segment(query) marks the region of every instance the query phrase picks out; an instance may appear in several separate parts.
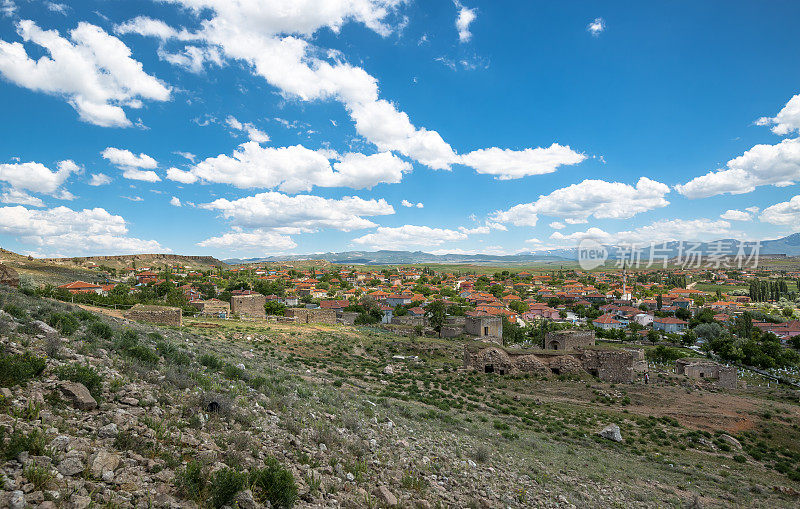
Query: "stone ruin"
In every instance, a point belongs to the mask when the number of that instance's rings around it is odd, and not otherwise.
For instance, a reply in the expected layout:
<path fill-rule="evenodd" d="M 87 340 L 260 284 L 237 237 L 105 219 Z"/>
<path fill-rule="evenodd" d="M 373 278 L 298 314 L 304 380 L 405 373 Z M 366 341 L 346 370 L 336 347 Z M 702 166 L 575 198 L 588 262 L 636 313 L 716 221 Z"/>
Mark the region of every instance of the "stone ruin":
<path fill-rule="evenodd" d="M 478 315 L 476 316 L 466 316 L 463 329 L 466 334 L 477 337 L 482 341 L 487 341 L 502 344 L 502 317 L 491 315 Z"/>
<path fill-rule="evenodd" d="M 595 345 L 595 332 L 591 330 L 567 329 L 565 330 L 551 331 L 545 335 L 543 348 L 547 350 L 560 350 L 567 351 L 579 349 Z"/>
<path fill-rule="evenodd" d="M 295 323 L 310 324 L 308 323 L 337 324 L 337 317 L 336 312 L 332 309 L 314 308 L 316 309 L 300 308 L 286 308 L 285 313 L 286 317 L 295 318 Z"/>
<path fill-rule="evenodd" d="M 213 298 L 208 300 L 196 300 L 189 303 L 198 310 L 198 314 L 206 316 L 222 316 L 227 317 L 231 311 L 229 303 L 218 299 Z"/>
<path fill-rule="evenodd" d="M 266 316 L 265 306 L 266 302 L 266 297 L 261 294 L 253 294 L 249 295 L 239 295 L 231 297 L 231 304 L 230 311 L 234 314 L 244 317 L 260 318 L 264 319 Z"/>
<path fill-rule="evenodd" d="M 20 280 L 17 272 L 12 268 L 4 264 L 0 263 L 0 285 L 5 285 L 13 287 L 19 287 Z"/>
<path fill-rule="evenodd" d="M 175 307 L 171 307 L 151 305 L 136 304 L 129 310 L 123 313 L 124 318 L 131 320 L 169 326 L 182 326 L 182 309 Z"/>
<path fill-rule="evenodd" d="M 684 375 L 691 378 L 705 380 L 710 382 L 714 385 L 722 388 L 733 389 L 737 388 L 737 371 L 735 367 L 731 366 L 725 366 L 715 362 L 706 359 L 696 358 L 681 358 L 676 361 L 676 373 Z"/>
<path fill-rule="evenodd" d="M 588 348 L 575 350 L 570 353 L 544 350 L 521 350 L 511 351 L 499 346 L 465 345 L 464 352 L 464 368 L 477 370 L 486 373 L 510 374 L 527 373 L 534 373 L 542 375 L 590 374 L 608 382 L 631 382 L 636 380 L 639 373 L 648 371 L 643 350 L 635 349 L 610 349 Z"/>

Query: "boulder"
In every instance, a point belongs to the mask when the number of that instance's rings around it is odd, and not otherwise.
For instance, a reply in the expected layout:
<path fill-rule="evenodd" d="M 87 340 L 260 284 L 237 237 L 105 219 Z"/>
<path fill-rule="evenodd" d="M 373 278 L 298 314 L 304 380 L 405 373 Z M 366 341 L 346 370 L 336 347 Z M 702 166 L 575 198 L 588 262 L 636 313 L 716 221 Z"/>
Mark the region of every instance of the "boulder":
<path fill-rule="evenodd" d="M 25 497 L 23 491 L 17 490 L 11 493 L 8 502 L 8 507 L 11 509 L 24 509 L 26 506 L 26 502 Z"/>
<path fill-rule="evenodd" d="M 102 438 L 109 438 L 116 437 L 119 433 L 117 425 L 113 422 L 102 427 L 98 431 L 98 436 Z"/>
<path fill-rule="evenodd" d="M 82 410 L 94 410 L 97 406 L 97 401 L 92 396 L 88 390 L 83 384 L 76 382 L 65 382 L 61 387 L 62 392 L 71 402 L 75 408 Z"/>
<path fill-rule="evenodd" d="M 395 495 L 385 486 L 381 486 L 376 489 L 375 494 L 381 502 L 390 507 L 395 507 L 398 505 L 398 501 Z"/>
<path fill-rule="evenodd" d="M 40 332 L 44 334 L 48 337 L 58 337 L 59 333 L 57 330 L 46 323 L 40 320 L 35 320 L 31 323 L 38 328 Z"/>
<path fill-rule="evenodd" d="M 617 442 L 623 442 L 619 426 L 615 424 L 610 424 L 597 433 L 601 437 Z"/>
<path fill-rule="evenodd" d="M 92 474 L 97 477 L 102 479 L 107 482 L 113 481 L 114 473 L 120 462 L 120 458 L 117 454 L 104 450 L 100 450 L 91 463 L 90 469 Z"/>
<path fill-rule="evenodd" d="M 67 476 L 72 476 L 81 473 L 85 470 L 85 466 L 83 462 L 79 457 L 75 456 L 69 456 L 59 463 L 58 470 L 62 475 Z"/>
<path fill-rule="evenodd" d="M 720 440 L 721 440 L 727 443 L 731 446 L 738 450 L 742 450 L 742 446 L 740 442 L 735 438 L 727 434 L 723 434 L 719 436 Z"/>
<path fill-rule="evenodd" d="M 236 506 L 240 509 L 257 509 L 258 505 L 255 501 L 251 490 L 247 489 L 238 493 L 235 498 Z"/>
<path fill-rule="evenodd" d="M 387 365 L 383 370 L 383 374 L 388 375 L 393 375 L 394 373 L 394 369 L 392 365 Z"/>

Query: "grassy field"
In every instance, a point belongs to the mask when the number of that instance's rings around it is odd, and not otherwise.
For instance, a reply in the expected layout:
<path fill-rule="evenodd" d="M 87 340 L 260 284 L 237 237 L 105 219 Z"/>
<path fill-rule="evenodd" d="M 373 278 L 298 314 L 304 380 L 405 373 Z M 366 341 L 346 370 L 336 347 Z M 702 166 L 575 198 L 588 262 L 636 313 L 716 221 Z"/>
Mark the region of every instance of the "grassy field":
<path fill-rule="evenodd" d="M 697 283 L 693 288 L 693 289 L 705 292 L 714 293 L 718 290 L 724 294 L 739 290 L 748 291 L 750 286 L 746 285 L 719 285 L 711 283 Z"/>
<path fill-rule="evenodd" d="M 540 483 L 567 492 L 570 500 L 581 501 L 581 484 L 612 484 L 644 502 L 677 506 L 695 493 L 703 506 L 745 505 L 749 506 L 792 505 L 790 500 L 771 492 L 773 485 L 800 488 L 800 407 L 797 393 L 780 387 L 768 387 L 751 378 L 747 388 L 734 391 L 709 391 L 673 374 L 671 366 L 652 367 L 650 384 L 608 384 L 589 377 L 496 376 L 461 370 L 462 345 L 456 340 L 397 337 L 378 329 L 331 326 L 305 326 L 209 320 L 188 321 L 188 329 L 209 339 L 205 349 L 223 356 L 232 345 L 247 343 L 266 367 L 279 366 L 310 382 L 328 385 L 395 411 L 409 426 L 446 430 L 486 445 L 493 457 L 509 458 L 508 467 L 528 472 Z M 594 433 L 609 423 L 619 424 L 625 441 L 619 445 L 599 438 Z M 721 435 L 731 434 L 741 442 L 742 450 L 728 444 Z M 383 374 L 385 366 L 392 364 L 393 374 Z"/>

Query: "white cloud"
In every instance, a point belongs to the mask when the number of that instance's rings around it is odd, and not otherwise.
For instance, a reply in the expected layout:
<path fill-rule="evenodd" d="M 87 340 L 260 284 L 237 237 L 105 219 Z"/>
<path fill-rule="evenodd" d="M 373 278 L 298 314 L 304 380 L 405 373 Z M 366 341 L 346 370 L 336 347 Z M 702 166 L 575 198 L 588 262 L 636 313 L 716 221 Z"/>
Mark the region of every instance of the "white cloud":
<path fill-rule="evenodd" d="M 179 151 L 175 151 L 174 153 L 192 162 L 194 162 L 196 158 L 196 155 L 190 152 Z"/>
<path fill-rule="evenodd" d="M 17 7 L 13 0 L 0 0 L 0 14 L 7 17 L 11 17 L 16 13 Z"/>
<path fill-rule="evenodd" d="M 311 195 L 301 195 L 291 196 L 276 192 L 267 192 L 231 201 L 222 198 L 198 207 L 205 209 L 218 211 L 235 226 L 251 228 L 269 229 L 283 233 L 293 233 L 312 232 L 325 228 L 329 228 L 344 231 L 374 227 L 376 224 L 363 217 L 395 214 L 394 208 L 383 199 L 373 199 L 367 200 L 357 197 L 344 197 L 340 199 L 329 199 Z"/>
<path fill-rule="evenodd" d="M 754 215 L 759 213 L 760 208 L 756 206 L 751 206 L 744 209 Z"/>
<path fill-rule="evenodd" d="M 10 204 L 15 204 L 26 205 L 36 207 L 44 207 L 45 205 L 41 199 L 30 195 L 24 192 L 13 188 L 4 192 L 0 197 L 0 202 Z"/>
<path fill-rule="evenodd" d="M 519 178 L 532 175 L 539 175 L 555 172 L 558 167 L 564 165 L 575 165 L 586 159 L 586 155 L 573 151 L 570 147 L 553 143 L 550 147 L 544 148 L 527 149 L 519 151 L 494 147 L 486 149 L 481 149 L 462 155 L 459 159 L 459 163 L 475 168 L 477 173 L 495 175 L 498 180 L 505 180 Z"/>
<path fill-rule="evenodd" d="M 780 202 L 765 209 L 758 218 L 763 222 L 778 225 L 785 225 L 793 227 L 797 231 L 800 224 L 800 195 L 792 197 L 788 202 Z"/>
<path fill-rule="evenodd" d="M 46 50 L 49 56 L 43 56 L 37 60 L 31 59 L 22 43 L 0 41 L 0 74 L 13 83 L 28 89 L 54 95 L 63 96 L 78 113 L 82 120 L 102 127 L 127 127 L 132 125 L 122 107 L 138 108 L 142 106 L 142 100 L 165 101 L 170 100 L 170 90 L 156 78 L 144 72 L 141 63 L 132 58 L 130 49 L 118 39 L 96 26 L 83 22 L 69 32 L 69 40 L 60 36 L 57 31 L 42 30 L 32 20 L 22 20 L 17 23 L 17 31 L 23 41 L 35 44 Z"/>
<path fill-rule="evenodd" d="M 559 230 L 566 228 L 566 227 L 567 226 L 560 222 L 554 221 L 549 224 L 550 227 L 554 229 Z"/>
<path fill-rule="evenodd" d="M 733 221 L 751 221 L 753 216 L 748 212 L 734 209 L 730 209 L 720 215 L 721 219 Z"/>
<path fill-rule="evenodd" d="M 58 163 L 58 171 L 52 171 L 42 164 L 35 162 L 4 164 L 0 163 L 0 181 L 5 182 L 18 191 L 23 190 L 51 195 L 61 199 L 73 199 L 72 195 L 60 187 L 72 173 L 80 172 L 80 168 L 72 160 L 65 160 Z"/>
<path fill-rule="evenodd" d="M 702 218 L 694 220 L 660 220 L 633 230 L 622 231 L 614 233 L 609 233 L 597 227 L 592 227 L 583 232 L 577 232 L 565 235 L 560 232 L 555 232 L 549 237 L 555 241 L 564 242 L 569 241 L 576 244 L 585 239 L 591 239 L 603 244 L 618 245 L 625 245 L 630 244 L 643 245 L 678 240 L 716 240 L 721 236 L 731 235 L 730 223 L 722 220 L 711 220 Z"/>
<path fill-rule="evenodd" d="M 591 22 L 587 25 L 587 29 L 593 36 L 597 36 L 605 30 L 606 26 L 604 19 L 600 17 L 598 17 Z"/>
<path fill-rule="evenodd" d="M 173 196 L 170 201 L 170 205 L 177 207 L 181 207 L 182 205 L 180 199 L 177 197 Z"/>
<path fill-rule="evenodd" d="M 268 254 L 275 252 L 283 252 L 296 247 L 297 245 L 289 236 L 276 233 L 274 232 L 257 229 L 251 232 L 235 231 L 201 241 L 198 245 L 202 247 L 208 247 L 222 249 L 231 252 L 251 252 Z"/>
<path fill-rule="evenodd" d="M 702 198 L 722 194 L 741 194 L 751 192 L 758 186 L 769 185 L 780 187 L 789 186 L 800 180 L 800 138 L 786 139 L 775 145 L 758 144 L 745 152 L 740 156 L 727 162 L 727 168 L 710 172 L 705 175 L 697 177 L 685 184 L 675 186 L 676 190 L 688 198 Z"/>
<path fill-rule="evenodd" d="M 470 31 L 470 25 L 477 17 L 476 9 L 470 9 L 465 7 L 458 2 L 455 2 L 459 10 L 455 24 L 458 32 L 460 42 L 467 42 L 471 39 L 472 35 Z"/>
<path fill-rule="evenodd" d="M 376 232 L 352 239 L 354 243 L 365 245 L 373 248 L 388 249 L 403 249 L 411 246 L 416 247 L 438 246 L 445 242 L 463 240 L 468 238 L 468 234 L 458 231 L 449 229 L 433 228 L 427 226 L 406 225 L 398 227 L 378 227 Z"/>
<path fill-rule="evenodd" d="M 343 104 L 354 122 L 357 133 L 383 152 L 393 151 L 435 169 L 448 169 L 460 159 L 452 148 L 436 131 L 413 125 L 408 115 L 391 102 L 380 98 L 378 81 L 363 69 L 345 62 L 341 52 L 314 47 L 311 36 L 320 28 L 326 27 L 337 33 L 345 22 L 360 22 L 383 37 L 392 32 L 392 21 L 405 0 L 333 0 L 322 3 L 312 0 L 168 0 L 188 9 L 202 19 L 200 30 L 192 33 L 172 28 L 157 20 L 138 18 L 117 27 L 118 32 L 133 33 L 158 37 L 164 42 L 168 40 L 182 40 L 219 49 L 223 58 L 246 62 L 254 74 L 262 77 L 286 98 L 303 101 L 335 100 Z"/>
<path fill-rule="evenodd" d="M 58 13 L 66 16 L 67 10 L 70 8 L 65 4 L 53 2 L 46 2 L 46 6 L 49 11 Z"/>
<path fill-rule="evenodd" d="M 505 211 L 498 211 L 489 217 L 496 221 L 513 224 L 519 226 L 536 226 L 539 214 L 565 218 L 566 222 L 572 224 L 584 223 L 591 217 L 602 219 L 624 219 L 632 217 L 639 213 L 667 206 L 669 202 L 663 197 L 669 192 L 669 186 L 645 177 L 641 177 L 635 187 L 627 184 L 600 180 L 587 180 L 554 191 L 548 195 L 542 195 L 536 202 L 516 205 Z"/>
<path fill-rule="evenodd" d="M 101 208 L 87 209 L 78 211 L 63 207 L 44 210 L 32 210 L 22 206 L 0 207 L 0 233 L 18 238 L 22 243 L 43 247 L 54 248 L 73 254 L 93 254 L 152 253 L 168 251 L 156 241 L 127 237 L 128 227 L 122 216 L 113 215 Z"/>
<path fill-rule="evenodd" d="M 405 199 L 403 199 L 401 203 L 403 207 L 412 208 L 414 207 L 419 208 L 424 208 L 424 204 L 420 202 L 416 203 L 416 204 Z"/>
<path fill-rule="evenodd" d="M 105 185 L 111 183 L 112 179 L 106 174 L 98 173 L 100 174 L 92 174 L 88 185 L 95 186 L 100 186 Z"/>
<path fill-rule="evenodd" d="M 772 125 L 771 129 L 775 134 L 784 135 L 800 130 L 800 94 L 793 96 L 775 117 L 763 117 L 757 120 L 757 125 Z"/>
<path fill-rule="evenodd" d="M 108 147 L 101 153 L 103 158 L 107 159 L 112 164 L 123 170 L 123 177 L 127 179 L 151 182 L 157 182 L 162 180 L 154 171 L 148 169 L 157 168 L 158 162 L 147 154 L 141 153 L 138 156 L 128 150 Z"/>
<path fill-rule="evenodd" d="M 265 133 L 261 131 L 251 123 L 243 123 L 231 115 L 226 118 L 226 124 L 233 129 L 247 134 L 249 139 L 257 143 L 263 143 L 269 141 L 270 137 Z"/>
<path fill-rule="evenodd" d="M 356 189 L 371 188 L 380 183 L 400 183 L 404 174 L 413 169 L 409 163 L 388 152 L 369 155 L 350 153 L 340 156 L 328 150 L 312 150 L 300 145 L 285 147 L 264 147 L 253 141 L 240 145 L 231 156 L 223 154 L 205 159 L 186 171 L 168 169 L 167 178 L 185 183 L 191 183 L 199 179 L 209 182 L 230 184 L 240 188 L 276 188 L 285 192 L 310 191 L 314 186 L 325 187 L 351 187 Z M 341 159 L 332 165 L 329 161 L 331 157 Z"/>

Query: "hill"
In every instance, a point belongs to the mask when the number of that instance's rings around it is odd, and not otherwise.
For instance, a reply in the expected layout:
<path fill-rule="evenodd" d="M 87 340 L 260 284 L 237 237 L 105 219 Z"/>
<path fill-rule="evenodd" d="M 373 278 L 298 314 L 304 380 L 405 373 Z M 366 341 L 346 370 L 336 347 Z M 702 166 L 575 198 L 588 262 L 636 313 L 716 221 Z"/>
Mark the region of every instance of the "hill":
<path fill-rule="evenodd" d="M 117 269 L 127 268 L 132 266 L 141 267 L 145 266 L 162 268 L 168 266 L 182 265 L 192 269 L 206 270 L 216 267 L 225 267 L 226 263 L 210 256 L 198 256 L 167 254 L 135 254 L 133 255 L 95 256 L 81 257 L 53 258 L 38 258 L 39 262 L 62 265 L 83 266 L 102 265 Z"/>

